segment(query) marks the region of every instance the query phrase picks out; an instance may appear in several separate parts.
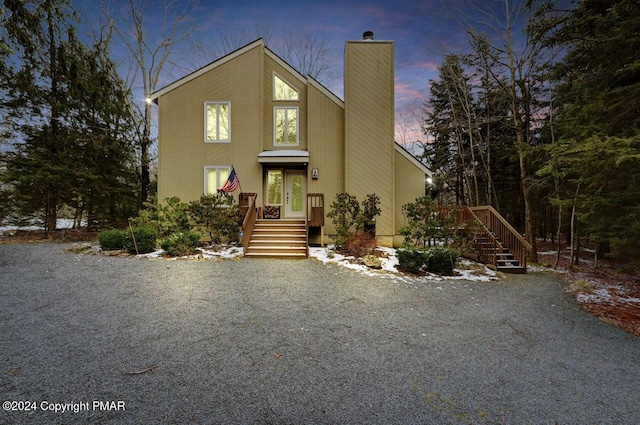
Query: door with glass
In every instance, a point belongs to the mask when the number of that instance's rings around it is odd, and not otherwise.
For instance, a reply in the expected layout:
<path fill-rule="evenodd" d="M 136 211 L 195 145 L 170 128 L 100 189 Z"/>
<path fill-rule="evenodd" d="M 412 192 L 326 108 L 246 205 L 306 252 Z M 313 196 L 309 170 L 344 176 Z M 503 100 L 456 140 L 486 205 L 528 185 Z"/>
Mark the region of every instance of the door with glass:
<path fill-rule="evenodd" d="M 306 174 L 304 170 L 285 170 L 285 177 L 284 198 L 285 202 L 285 216 L 288 218 L 302 218 L 305 216 L 306 198 Z"/>

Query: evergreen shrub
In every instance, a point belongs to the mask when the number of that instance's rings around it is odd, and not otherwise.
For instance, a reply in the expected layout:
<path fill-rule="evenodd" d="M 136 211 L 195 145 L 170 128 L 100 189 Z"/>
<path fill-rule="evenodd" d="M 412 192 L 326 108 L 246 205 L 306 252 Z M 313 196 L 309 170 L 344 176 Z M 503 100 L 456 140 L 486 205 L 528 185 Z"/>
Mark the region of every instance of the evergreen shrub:
<path fill-rule="evenodd" d="M 426 252 L 427 260 L 427 270 L 432 273 L 449 276 L 453 275 L 453 271 L 458 259 L 461 254 L 459 250 L 447 247 L 437 246 L 428 249 Z"/>
<path fill-rule="evenodd" d="M 416 274 L 422 274 L 426 271 L 428 260 L 425 252 L 420 250 L 412 249 L 399 249 L 396 253 L 399 263 L 397 267 L 400 270 Z"/>
<path fill-rule="evenodd" d="M 156 248 L 157 236 L 157 232 L 155 229 L 148 227 L 133 227 L 133 238 L 132 235 L 131 228 L 123 232 L 125 236 L 124 241 L 124 248 L 131 254 L 141 254 L 153 252 Z"/>
<path fill-rule="evenodd" d="M 120 250 L 124 248 L 125 233 L 123 231 L 116 229 L 110 230 L 105 230 L 100 233 L 98 237 L 99 243 L 102 249 L 107 251 L 116 250 Z"/>
<path fill-rule="evenodd" d="M 397 269 L 416 274 L 423 274 L 427 272 L 448 276 L 453 275 L 454 268 L 460 255 L 460 251 L 452 248 L 440 246 L 436 246 L 425 250 L 411 249 L 399 249 L 396 254 L 399 262 Z"/>
<path fill-rule="evenodd" d="M 162 240 L 160 244 L 161 248 L 170 256 L 179 256 L 190 255 L 194 253 L 201 237 L 200 233 L 193 231 L 186 230 L 171 234 Z"/>

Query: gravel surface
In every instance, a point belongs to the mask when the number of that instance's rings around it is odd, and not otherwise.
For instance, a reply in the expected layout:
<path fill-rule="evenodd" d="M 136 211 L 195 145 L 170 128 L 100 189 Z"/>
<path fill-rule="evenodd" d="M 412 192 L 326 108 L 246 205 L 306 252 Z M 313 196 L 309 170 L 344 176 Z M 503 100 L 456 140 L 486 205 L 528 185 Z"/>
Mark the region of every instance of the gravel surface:
<path fill-rule="evenodd" d="M 488 283 L 456 281 L 427 282 L 385 275 L 371 276 L 312 260 L 213 260 L 197 261 L 132 259 L 64 253 L 61 243 L 0 245 L 0 391 L 2 404 L 1 424 L 145 423 L 172 424 L 431 424 L 637 424 L 640 420 L 640 339 L 584 313 L 562 290 L 561 282 L 549 274 L 533 273 Z"/>

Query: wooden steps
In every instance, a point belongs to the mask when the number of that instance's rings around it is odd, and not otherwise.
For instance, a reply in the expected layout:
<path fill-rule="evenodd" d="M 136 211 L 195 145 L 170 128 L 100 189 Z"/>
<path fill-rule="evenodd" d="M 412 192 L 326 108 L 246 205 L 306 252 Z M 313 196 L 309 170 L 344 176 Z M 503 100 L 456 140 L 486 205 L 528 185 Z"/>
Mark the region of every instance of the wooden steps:
<path fill-rule="evenodd" d="M 281 258 L 300 259 L 307 258 L 307 236 L 305 223 L 304 219 L 296 220 L 267 220 L 263 219 L 256 221 L 247 250 L 244 254 L 245 257 L 254 258 Z"/>
<path fill-rule="evenodd" d="M 516 259 L 514 254 L 510 252 L 508 247 L 504 245 L 496 235 L 492 234 L 491 235 L 480 233 L 475 236 L 474 241 L 477 249 L 490 258 L 495 256 L 497 270 L 505 273 L 520 274 L 526 274 L 526 268 Z M 498 247 L 495 245 L 494 240 L 498 242 Z"/>

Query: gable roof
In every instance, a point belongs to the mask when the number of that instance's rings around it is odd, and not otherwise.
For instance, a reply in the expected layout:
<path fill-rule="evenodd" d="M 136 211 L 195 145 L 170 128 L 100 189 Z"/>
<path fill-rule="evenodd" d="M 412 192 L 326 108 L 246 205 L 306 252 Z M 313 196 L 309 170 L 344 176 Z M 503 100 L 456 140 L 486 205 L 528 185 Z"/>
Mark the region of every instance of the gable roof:
<path fill-rule="evenodd" d="M 230 53 L 191 73 L 160 89 L 155 91 L 148 96 L 153 101 L 157 103 L 157 99 L 161 96 L 181 86 L 214 69 L 255 48 L 264 44 L 262 37 Z"/>
<path fill-rule="evenodd" d="M 413 155 L 403 147 L 403 146 L 396 142 L 394 142 L 395 147 L 395 151 L 402 155 L 414 165 L 423 171 L 426 175 L 432 176 L 432 171 L 428 168 Z"/>
<path fill-rule="evenodd" d="M 319 89 L 328 97 L 343 108 L 345 103 L 329 90 L 311 77 L 306 78 L 290 65 L 267 47 L 266 47 L 262 38 L 260 38 L 234 51 L 187 75 L 160 89 L 155 91 L 149 95 L 149 99 L 156 103 L 159 97 L 187 83 L 212 70 L 226 63 L 259 46 L 263 47 L 266 55 L 288 71 L 297 79 L 302 83 L 306 85 L 311 84 Z"/>

